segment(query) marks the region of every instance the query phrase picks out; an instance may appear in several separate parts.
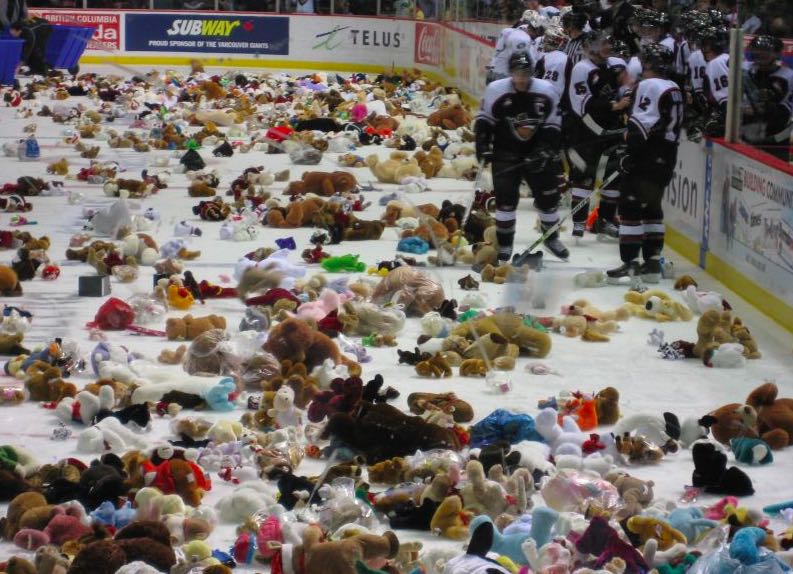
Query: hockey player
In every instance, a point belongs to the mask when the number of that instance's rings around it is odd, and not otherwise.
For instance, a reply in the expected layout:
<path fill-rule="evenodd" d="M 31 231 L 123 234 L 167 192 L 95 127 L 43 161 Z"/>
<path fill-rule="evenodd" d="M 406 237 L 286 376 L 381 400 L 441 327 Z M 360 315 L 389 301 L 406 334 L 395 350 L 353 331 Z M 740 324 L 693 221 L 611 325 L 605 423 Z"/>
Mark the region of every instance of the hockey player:
<path fill-rule="evenodd" d="M 614 146 L 614 141 L 604 140 L 603 135 L 617 131 L 623 127 L 623 117 L 630 105 L 630 96 L 619 96 L 621 86 L 626 80 L 624 60 L 610 56 L 610 44 L 603 35 L 590 35 L 584 46 L 587 57 L 574 66 L 568 91 L 569 112 L 565 126 L 565 134 L 568 140 L 567 155 L 570 166 L 570 178 L 572 185 L 572 206 L 576 207 L 582 201 L 589 201 L 589 197 L 594 188 L 597 168 L 603 154 Z M 598 216 L 593 230 L 601 240 L 617 240 L 618 234 L 615 219 L 619 194 L 619 183 L 617 179 L 608 188 L 602 190 Z M 582 208 L 573 215 L 573 237 L 583 237 L 589 210 Z"/>
<path fill-rule="evenodd" d="M 506 262 L 512 257 L 520 183 L 525 180 L 532 190 L 542 229 L 547 230 L 559 221 L 558 206 L 560 195 L 559 186 L 562 170 L 560 157 L 561 131 L 559 116 L 557 112 L 559 97 L 551 83 L 541 79 L 533 78 L 534 66 L 529 56 L 524 52 L 512 54 L 509 63 L 510 77 L 492 82 L 486 88 L 474 126 L 477 159 L 486 163 L 491 161 L 496 205 L 496 221 L 499 261 Z M 559 239 L 557 231 L 546 239 L 545 246 L 552 254 L 561 259 L 568 259 L 569 252 Z"/>
<path fill-rule="evenodd" d="M 526 31 L 528 25 L 521 20 L 513 27 L 504 29 L 497 43 L 495 52 L 488 68 L 487 83 L 500 79 L 505 78 L 509 76 L 508 64 L 513 54 L 522 53 L 531 54 L 533 40 Z"/>
<path fill-rule="evenodd" d="M 607 272 L 608 281 L 617 282 L 624 277 L 640 275 L 645 282 L 658 283 L 662 273 L 661 254 L 664 244 L 664 231 L 662 201 L 664 190 L 671 180 L 677 159 L 680 131 L 683 118 L 683 95 L 676 83 L 668 79 L 673 70 L 673 55 L 666 48 L 657 44 L 647 44 L 642 51 L 643 80 L 637 86 L 625 137 L 627 150 L 620 163 L 623 174 L 620 201 L 620 226 L 619 230 L 621 266 Z M 638 263 L 641 255 L 643 263 Z"/>
<path fill-rule="evenodd" d="M 785 161 L 789 161 L 789 146 L 791 131 L 791 114 L 793 110 L 793 70 L 780 66 L 779 61 L 784 46 L 780 39 L 770 36 L 757 36 L 751 40 L 749 48 L 752 61 L 746 64 L 747 76 L 744 87 L 744 104 L 741 134 L 745 141 Z"/>
<path fill-rule="evenodd" d="M 585 13 L 574 11 L 566 11 L 561 18 L 561 24 L 565 33 L 569 38 L 564 50 L 574 66 L 577 63 L 584 57 L 583 48 L 583 44 L 588 35 L 584 31 L 587 26 L 587 17 Z"/>
<path fill-rule="evenodd" d="M 564 108 L 569 81 L 572 70 L 572 63 L 563 49 L 568 39 L 562 28 L 551 26 L 545 30 L 542 46 L 543 52 L 537 62 L 534 76 L 551 82 L 560 97 L 560 111 Z"/>
<path fill-rule="evenodd" d="M 728 33 L 726 28 L 710 26 L 700 32 L 700 47 L 704 58 L 706 62 L 705 77 L 703 88 L 711 109 L 710 116 L 705 124 L 705 134 L 712 137 L 723 137 L 725 128 L 728 95 L 729 69 L 729 56 L 726 52 L 728 45 Z"/>

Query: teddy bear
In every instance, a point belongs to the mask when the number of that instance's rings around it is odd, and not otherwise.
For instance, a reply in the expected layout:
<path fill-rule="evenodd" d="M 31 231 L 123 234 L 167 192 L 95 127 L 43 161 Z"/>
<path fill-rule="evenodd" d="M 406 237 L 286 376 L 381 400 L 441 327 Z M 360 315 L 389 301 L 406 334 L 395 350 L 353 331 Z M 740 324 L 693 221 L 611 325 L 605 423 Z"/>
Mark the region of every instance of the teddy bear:
<path fill-rule="evenodd" d="M 620 395 L 618 390 L 613 387 L 606 387 L 598 392 L 594 397 L 598 424 L 603 426 L 616 424 L 620 417 L 619 402 Z"/>
<path fill-rule="evenodd" d="M 310 171 L 303 173 L 300 181 L 294 181 L 289 184 L 284 192 L 285 195 L 304 195 L 308 193 L 316 194 L 320 196 L 329 197 L 341 193 L 341 194 L 353 191 L 357 187 L 357 182 L 355 176 L 348 172 L 343 171 L 327 172 L 314 172 Z"/>
<path fill-rule="evenodd" d="M 541 358 L 547 356 L 551 348 L 551 339 L 547 333 L 526 325 L 522 316 L 518 314 L 509 312 L 501 312 L 490 316 L 472 319 L 462 324 L 458 325 L 451 331 L 451 335 L 463 337 L 473 342 L 478 338 L 490 334 L 496 334 L 501 336 L 509 343 L 517 345 L 521 356 L 528 356 Z"/>
<path fill-rule="evenodd" d="M 391 271 L 378 284 L 371 296 L 371 301 L 378 304 L 393 303 L 400 303 L 405 305 L 404 312 L 409 316 L 421 316 L 439 307 L 445 298 L 442 286 L 425 274 L 412 266 L 401 266 Z"/>
<path fill-rule="evenodd" d="M 5 297 L 16 296 L 21 296 L 23 293 L 20 281 L 16 271 L 12 268 L 4 265 L 0 265 L 0 295 Z"/>
<path fill-rule="evenodd" d="M 415 365 L 415 370 L 418 375 L 423 377 L 442 378 L 451 377 L 453 374 L 450 364 L 441 353 L 436 353 L 430 358 Z"/>
<path fill-rule="evenodd" d="M 440 148 L 433 146 L 427 151 L 423 150 L 423 149 L 416 151 L 413 157 L 417 162 L 425 178 L 430 179 L 438 175 L 444 164 L 443 153 Z"/>
<path fill-rule="evenodd" d="M 62 379 L 62 373 L 61 369 L 44 361 L 35 361 L 24 370 L 25 382 L 25 386 L 29 394 L 31 400 L 48 402 L 59 401 L 66 397 L 74 397 L 77 393 L 77 389 L 74 384 L 66 382 Z"/>
<path fill-rule="evenodd" d="M 651 481 L 644 481 L 623 472 L 614 471 L 607 474 L 604 478 L 616 487 L 623 501 L 624 505 L 618 512 L 616 516 L 619 521 L 631 516 L 642 513 L 643 509 L 648 507 L 652 503 L 654 496 L 653 487 L 655 482 Z"/>
<path fill-rule="evenodd" d="M 291 201 L 286 208 L 280 207 L 273 207 L 268 210 L 265 219 L 266 224 L 272 227 L 285 228 L 295 228 L 313 224 L 316 216 L 323 206 L 325 202 L 321 199 L 317 197 L 309 197 L 302 200 Z"/>
<path fill-rule="evenodd" d="M 106 196 L 111 197 L 115 197 L 144 198 L 150 195 L 153 189 L 153 186 L 141 180 L 127 179 L 115 179 L 105 182 L 103 189 Z"/>
<path fill-rule="evenodd" d="M 112 387 L 108 386 L 102 386 L 99 391 L 99 395 L 95 395 L 87 391 L 80 391 L 73 397 L 65 397 L 60 400 L 55 409 L 55 413 L 58 418 L 65 423 L 74 422 L 78 422 L 88 426 L 92 425 L 95 417 L 101 409 L 111 410 L 115 403 L 115 397 Z"/>
<path fill-rule="evenodd" d="M 758 359 L 762 357 L 757 344 L 749 329 L 745 326 L 740 318 L 736 317 L 733 320 L 730 331 L 731 335 L 735 338 L 736 342 L 742 345 L 744 349 L 743 352 L 744 357 L 748 359 Z"/>
<path fill-rule="evenodd" d="M 472 512 L 464 510 L 462 501 L 460 496 L 452 495 L 445 498 L 438 507 L 433 515 L 430 524 L 430 528 L 433 533 L 452 540 L 466 540 L 469 535 L 469 530 L 468 525 L 474 515 Z"/>
<path fill-rule="evenodd" d="M 697 324 L 697 340 L 693 347 L 693 355 L 702 359 L 707 352 L 717 348 L 720 344 L 734 341 L 731 331 L 732 329 L 732 315 L 730 311 L 720 311 L 712 309 L 704 312 L 700 317 Z"/>
<path fill-rule="evenodd" d="M 413 158 L 409 158 L 406 152 L 396 151 L 390 153 L 389 159 L 382 162 L 376 154 L 367 155 L 366 162 L 372 173 L 380 183 L 399 183 L 404 179 L 408 177 L 423 177 L 423 173 L 417 161 Z"/>
<path fill-rule="evenodd" d="M 418 219 L 418 226 L 412 228 L 404 229 L 401 235 L 403 239 L 411 237 L 419 237 L 425 241 L 433 248 L 449 240 L 450 234 L 448 228 L 442 223 L 433 217 L 425 215 L 420 215 Z"/>
<path fill-rule="evenodd" d="M 290 318 L 279 323 L 270 329 L 269 335 L 262 348 L 266 352 L 271 353 L 280 361 L 287 359 L 295 363 L 304 363 L 309 370 L 320 365 L 327 359 L 332 359 L 335 364 L 345 362 L 337 346 L 331 338 L 313 328 L 302 319 Z"/>
<path fill-rule="evenodd" d="M 359 574 L 361 566 L 367 571 L 373 571 L 364 564 L 373 560 L 379 563 L 395 558 L 399 552 L 399 540 L 393 532 L 387 531 L 382 535 L 364 533 L 333 541 L 322 541 L 324 535 L 320 527 L 311 525 L 302 532 L 302 544 L 297 546 L 275 542 L 271 542 L 271 549 L 280 550 L 273 558 L 273 562 L 280 571 L 298 574 L 323 574 L 327 572 L 342 574 Z"/>
<path fill-rule="evenodd" d="M 777 398 L 778 392 L 778 386 L 771 382 L 767 382 L 752 391 L 746 399 L 746 404 L 754 408 L 757 415 L 757 428 L 760 438 L 769 444 L 772 449 L 780 449 L 793 443 L 793 399 L 783 398 Z"/>
<path fill-rule="evenodd" d="M 39 492 L 32 491 L 17 495 L 10 503 L 7 509 L 6 514 L 0 521 L 0 529 L 5 539 L 11 541 L 20 530 L 24 528 L 43 529 L 48 523 L 54 513 L 55 506 L 48 504 L 47 499 Z"/>
<path fill-rule="evenodd" d="M 666 293 L 657 289 L 652 289 L 641 293 L 634 291 L 628 291 L 624 296 L 628 310 L 632 315 L 663 322 L 679 320 L 688 321 L 693 318 L 693 313 L 687 305 L 674 300 Z"/>
<path fill-rule="evenodd" d="M 47 166 L 47 173 L 57 175 L 63 176 L 67 175 L 69 170 L 69 166 L 68 162 L 65 158 L 61 158 L 61 159 Z"/>
<path fill-rule="evenodd" d="M 85 572 L 91 572 L 97 574 L 113 574 L 127 564 L 137 561 L 144 562 L 160 571 L 169 571 L 176 563 L 176 556 L 171 545 L 170 533 L 166 525 L 155 520 L 133 522 L 117 532 L 113 538 L 97 540 L 81 548 L 73 560 L 68 572 L 74 574 Z"/>
<path fill-rule="evenodd" d="M 24 333 L 0 333 L 0 355 L 17 355 L 24 354 L 29 355 L 31 351 L 21 345 L 24 338 Z"/>
<path fill-rule="evenodd" d="M 463 104 L 459 103 L 450 104 L 445 102 L 438 110 L 429 115 L 427 119 L 427 125 L 432 126 L 439 127 L 450 130 L 454 130 L 461 127 L 466 127 L 470 125 L 472 121 L 471 114 Z"/>
<path fill-rule="evenodd" d="M 226 329 L 226 322 L 224 317 L 213 314 L 201 317 L 193 317 L 190 313 L 180 318 L 168 318 L 166 322 L 166 337 L 170 340 L 186 340 L 191 341 L 203 333 L 212 329 Z"/>
<path fill-rule="evenodd" d="M 469 482 L 459 491 L 464 502 L 464 508 L 476 514 L 484 514 L 493 519 L 504 513 L 520 515 L 528 508 L 527 487 L 533 489 L 533 479 L 529 477 L 527 469 L 517 469 L 510 478 L 504 477 L 504 486 L 499 481 L 488 479 L 480 460 L 471 460 L 467 463 L 465 471 Z M 494 477 L 499 473 L 495 472 Z"/>
<path fill-rule="evenodd" d="M 413 454 L 417 450 L 427 450 L 435 448 L 458 450 L 460 446 L 459 438 L 452 429 L 444 428 L 424 421 L 421 417 L 407 415 L 395 407 L 385 403 L 373 404 L 361 402 L 356 418 L 347 413 L 334 413 L 322 433 L 323 439 L 333 437 L 354 448 L 362 451 L 368 463 L 373 464 L 392 457 Z"/>

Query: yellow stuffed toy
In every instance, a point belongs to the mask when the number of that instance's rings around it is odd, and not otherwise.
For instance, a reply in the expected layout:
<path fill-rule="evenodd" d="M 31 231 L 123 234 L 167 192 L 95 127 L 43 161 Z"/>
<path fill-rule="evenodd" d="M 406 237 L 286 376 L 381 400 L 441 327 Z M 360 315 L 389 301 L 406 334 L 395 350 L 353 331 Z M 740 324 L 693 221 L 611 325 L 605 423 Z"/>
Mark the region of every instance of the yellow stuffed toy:
<path fill-rule="evenodd" d="M 683 533 L 673 527 L 666 522 L 653 517 L 641 515 L 635 515 L 627 520 L 627 527 L 629 531 L 637 535 L 643 543 L 652 538 L 658 541 L 658 549 L 663 551 L 668 549 L 677 543 L 687 544 L 687 540 Z"/>
<path fill-rule="evenodd" d="M 654 289 L 641 293 L 634 291 L 628 291 L 625 295 L 626 306 L 631 315 L 663 322 L 674 321 L 690 321 L 693 317 L 693 313 L 687 305 L 674 300 L 664 291 Z"/>

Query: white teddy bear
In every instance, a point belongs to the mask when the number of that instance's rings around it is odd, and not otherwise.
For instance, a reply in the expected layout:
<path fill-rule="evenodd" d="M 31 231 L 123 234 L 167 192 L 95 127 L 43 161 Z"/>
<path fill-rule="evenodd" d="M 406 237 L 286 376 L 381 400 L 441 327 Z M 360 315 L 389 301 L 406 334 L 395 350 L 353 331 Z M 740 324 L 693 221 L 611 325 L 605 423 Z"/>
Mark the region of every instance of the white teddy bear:
<path fill-rule="evenodd" d="M 98 396 L 86 391 L 79 392 L 74 398 L 70 397 L 63 398 L 58 404 L 55 409 L 55 413 L 58 418 L 64 422 L 80 422 L 87 426 L 92 425 L 94 418 L 99 411 L 105 409 L 110 409 L 114 406 L 115 400 L 113 388 L 107 384 L 100 387 Z"/>

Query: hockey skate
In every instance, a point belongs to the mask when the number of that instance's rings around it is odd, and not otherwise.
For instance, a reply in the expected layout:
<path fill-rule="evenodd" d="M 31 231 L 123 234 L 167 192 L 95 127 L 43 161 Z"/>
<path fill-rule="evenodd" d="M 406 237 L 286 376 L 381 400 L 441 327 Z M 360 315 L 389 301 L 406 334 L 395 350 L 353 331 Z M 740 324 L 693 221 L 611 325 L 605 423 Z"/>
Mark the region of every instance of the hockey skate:
<path fill-rule="evenodd" d="M 621 283 L 621 280 L 625 278 L 632 278 L 640 275 L 640 265 L 637 259 L 623 264 L 619 267 L 606 271 L 607 279 L 608 284 L 617 284 Z"/>
<path fill-rule="evenodd" d="M 592 231 L 597 234 L 597 240 L 601 242 L 607 242 L 611 243 L 619 241 L 619 229 L 615 224 L 607 220 L 598 218 L 593 224 Z"/>
<path fill-rule="evenodd" d="M 639 270 L 639 274 L 644 282 L 654 284 L 659 283 L 663 273 L 663 268 L 659 259 L 655 258 L 650 258 L 641 265 Z"/>
<path fill-rule="evenodd" d="M 543 245 L 546 250 L 560 260 L 567 261 L 571 252 L 567 249 L 559 238 L 559 234 L 556 233 L 545 240 Z"/>

